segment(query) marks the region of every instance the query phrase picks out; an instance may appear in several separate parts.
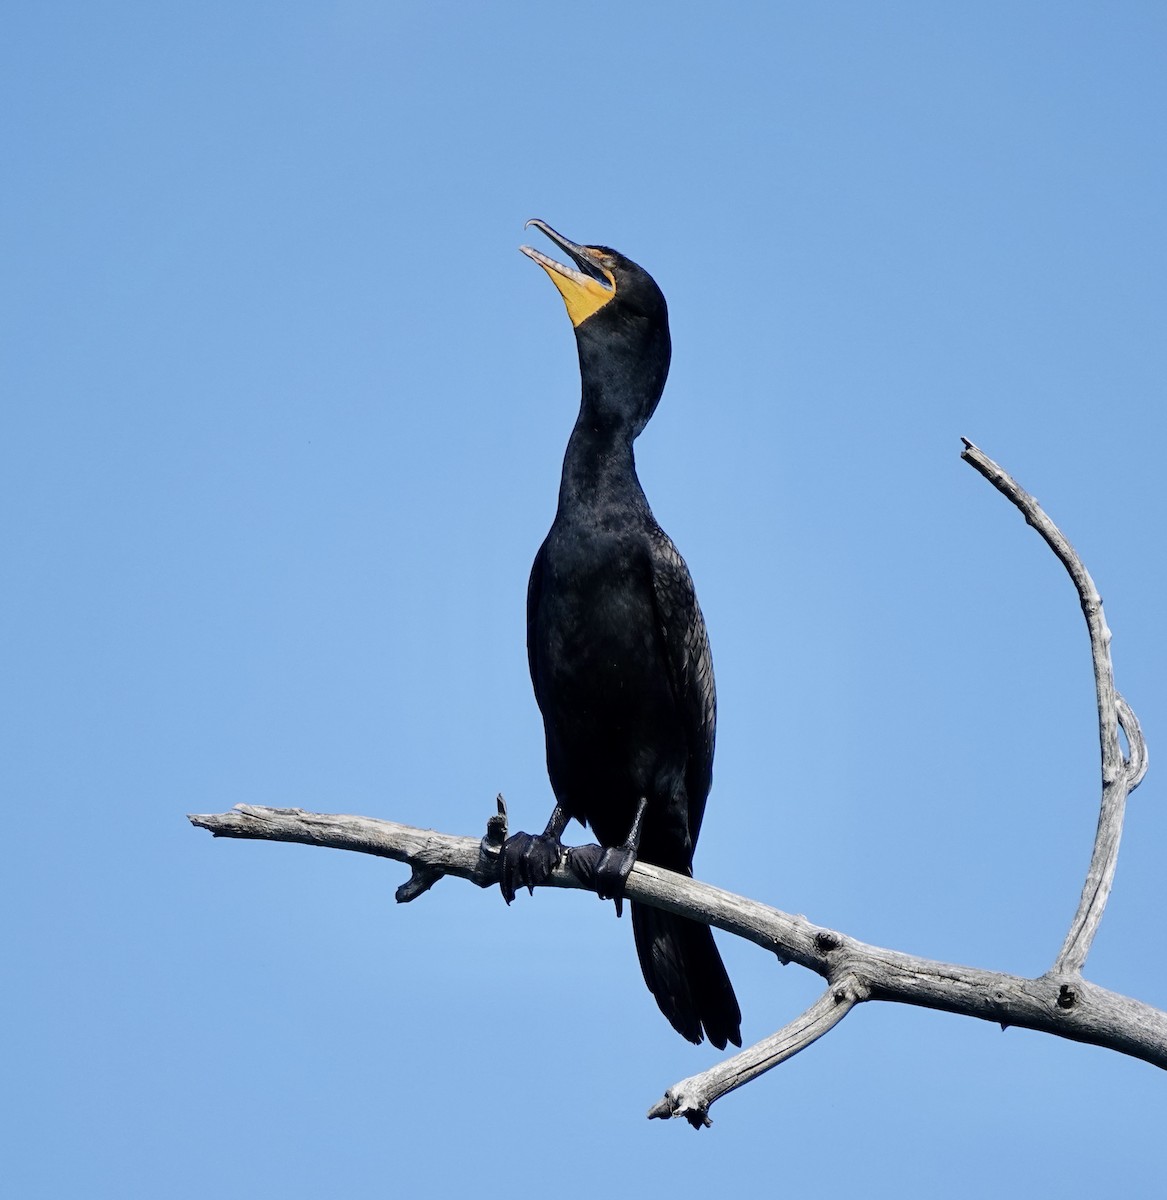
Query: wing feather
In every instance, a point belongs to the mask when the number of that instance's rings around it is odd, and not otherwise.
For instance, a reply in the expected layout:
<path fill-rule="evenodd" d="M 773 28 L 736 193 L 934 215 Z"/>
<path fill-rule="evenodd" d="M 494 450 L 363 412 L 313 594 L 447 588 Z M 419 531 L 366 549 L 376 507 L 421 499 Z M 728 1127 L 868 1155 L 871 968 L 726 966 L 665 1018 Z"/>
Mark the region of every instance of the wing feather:
<path fill-rule="evenodd" d="M 682 713 L 689 750 L 686 777 L 689 805 L 690 837 L 696 842 L 711 782 L 716 732 L 716 694 L 712 658 L 704 619 L 698 604 L 692 579 L 684 560 L 664 530 L 654 526 L 651 537 L 654 602 L 671 682 Z"/>

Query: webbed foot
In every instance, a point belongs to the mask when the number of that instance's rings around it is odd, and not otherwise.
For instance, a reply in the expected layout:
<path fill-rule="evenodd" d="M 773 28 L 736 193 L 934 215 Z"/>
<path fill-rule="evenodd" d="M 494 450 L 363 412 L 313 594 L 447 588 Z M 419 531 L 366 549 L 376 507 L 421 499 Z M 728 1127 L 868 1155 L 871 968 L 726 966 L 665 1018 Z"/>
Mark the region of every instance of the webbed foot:
<path fill-rule="evenodd" d="M 601 900 L 614 900 L 618 918 L 621 914 L 626 881 L 636 860 L 636 850 L 628 846 L 600 848 L 597 844 L 571 848 L 569 864 L 573 873 L 588 887 L 595 890 Z"/>
<path fill-rule="evenodd" d="M 507 839 L 501 850 L 500 871 L 500 888 L 507 905 L 512 902 L 518 890 L 525 886 L 530 892 L 548 880 L 563 857 L 564 849 L 558 837 L 553 834 L 532 835 L 520 832 Z"/>

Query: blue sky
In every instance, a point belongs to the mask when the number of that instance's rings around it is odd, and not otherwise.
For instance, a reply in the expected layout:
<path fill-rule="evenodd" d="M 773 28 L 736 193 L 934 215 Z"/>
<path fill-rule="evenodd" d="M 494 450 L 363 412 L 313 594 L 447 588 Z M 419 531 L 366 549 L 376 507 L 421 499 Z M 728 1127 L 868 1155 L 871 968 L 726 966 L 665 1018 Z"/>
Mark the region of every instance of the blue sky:
<path fill-rule="evenodd" d="M 801 1057 L 718 1104 L 710 1131 L 643 1120 L 665 1087 L 717 1059 L 674 1035 L 641 985 L 628 924 L 577 893 L 503 901 L 449 880 L 408 908 L 393 905 L 401 867 L 318 849 L 212 841 L 183 817 L 247 801 L 362 813 L 477 835 L 504 791 L 516 827 L 540 828 L 552 805 L 523 645 L 526 572 L 553 513 L 560 460 L 579 395 L 572 333 L 553 287 L 517 250 L 528 216 L 620 249 L 652 271 L 669 298 L 675 351 L 668 391 L 637 452 L 655 514 L 688 558 L 711 632 L 721 703 L 715 783 L 696 861 L 699 876 L 881 945 L 1031 975 L 1051 964 L 1077 902 L 1097 814 L 1098 766 L 1088 645 L 1070 581 L 1009 505 L 957 457 L 966 434 L 1032 490 L 1082 553 L 1106 600 L 1118 681 L 1148 731 L 1152 771 L 1131 803 L 1116 888 L 1086 973 L 1096 982 L 1166 1007 L 1167 826 L 1157 768 L 1167 716 L 1164 428 L 1167 292 L 1167 12 L 1160 4 L 995 4 L 448 5 L 355 3 L 14 4 L 1 38 L 3 289 L 3 707 L 5 1050 L 4 1175 L 14 1196 L 294 1197 L 606 1190 L 853 1195 L 852 1154 L 868 1195 L 1151 1194 L 1161 1178 L 1165 1078 L 1152 1067 L 1096 1049 L 925 1011 L 866 1005 Z M 789 1020 L 817 994 L 818 979 L 721 938 L 752 1041 Z"/>

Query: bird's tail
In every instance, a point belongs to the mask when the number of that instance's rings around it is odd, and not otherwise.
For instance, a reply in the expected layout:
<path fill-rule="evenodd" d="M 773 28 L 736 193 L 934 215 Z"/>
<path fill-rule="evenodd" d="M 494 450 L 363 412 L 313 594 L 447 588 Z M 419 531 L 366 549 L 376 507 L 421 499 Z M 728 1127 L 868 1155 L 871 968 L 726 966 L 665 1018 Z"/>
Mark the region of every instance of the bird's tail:
<path fill-rule="evenodd" d="M 666 1018 L 679 1033 L 692 1042 L 700 1044 L 705 1034 L 716 1048 L 724 1049 L 728 1041 L 740 1047 L 740 1008 L 709 926 L 652 907 L 633 903 L 631 914 L 637 952 L 645 981 Z"/>

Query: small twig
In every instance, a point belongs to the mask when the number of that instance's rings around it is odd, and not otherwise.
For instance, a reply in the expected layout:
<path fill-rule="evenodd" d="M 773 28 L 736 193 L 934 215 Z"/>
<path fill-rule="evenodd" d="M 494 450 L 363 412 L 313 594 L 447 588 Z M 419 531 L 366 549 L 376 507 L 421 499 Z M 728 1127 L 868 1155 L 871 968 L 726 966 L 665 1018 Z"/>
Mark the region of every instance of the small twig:
<path fill-rule="evenodd" d="M 1116 693 L 1119 724 L 1127 738 L 1129 749 L 1126 764 L 1128 779 L 1128 794 L 1139 786 L 1146 774 L 1148 767 L 1148 752 L 1141 728 L 1136 716 L 1122 696 Z"/>
<path fill-rule="evenodd" d="M 1035 501 L 1013 478 L 965 437 L 961 457 L 985 477 L 1021 511 L 1028 523 L 1040 534 L 1066 569 L 1076 589 L 1089 632 L 1096 690 L 1102 769 L 1102 797 L 1094 847 L 1079 905 L 1064 943 L 1051 970 L 1052 975 L 1080 974 L 1102 919 L 1115 875 L 1127 796 L 1142 779 L 1147 767 L 1147 751 L 1137 719 L 1115 688 L 1110 651 L 1111 633 L 1106 623 L 1101 598 L 1090 575 L 1075 549 Z M 1119 740 L 1120 722 L 1127 737 L 1130 754 L 1124 759 Z"/>
<path fill-rule="evenodd" d="M 684 1117 L 694 1128 L 707 1127 L 712 1123 L 707 1111 L 716 1100 L 797 1054 L 833 1028 L 857 1003 L 866 998 L 867 990 L 854 975 L 846 975 L 829 987 L 809 1009 L 777 1032 L 699 1075 L 689 1077 L 672 1086 L 648 1112 L 648 1118 Z"/>

